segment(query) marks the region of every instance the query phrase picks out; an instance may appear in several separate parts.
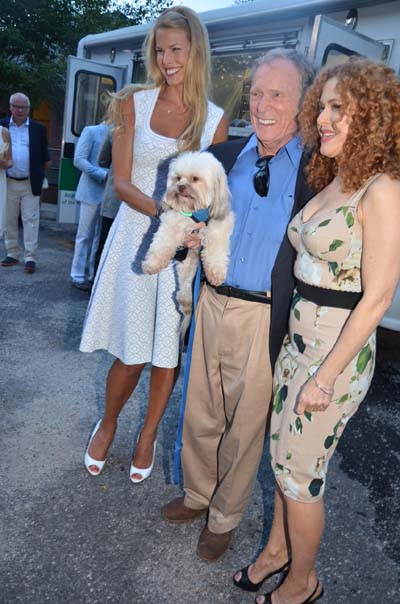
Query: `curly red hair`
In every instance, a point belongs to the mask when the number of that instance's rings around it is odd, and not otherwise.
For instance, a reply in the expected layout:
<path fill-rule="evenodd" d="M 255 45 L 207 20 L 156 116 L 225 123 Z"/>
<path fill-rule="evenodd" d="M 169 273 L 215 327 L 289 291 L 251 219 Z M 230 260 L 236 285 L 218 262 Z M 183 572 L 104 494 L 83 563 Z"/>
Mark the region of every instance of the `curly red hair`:
<path fill-rule="evenodd" d="M 324 69 L 317 77 L 306 93 L 299 119 L 304 145 L 311 155 L 307 170 L 307 181 L 315 191 L 319 191 L 327 185 L 340 170 L 343 181 L 343 189 L 348 192 L 358 190 L 368 178 L 377 173 L 385 173 L 396 179 L 400 179 L 400 81 L 392 69 L 384 65 L 365 59 L 353 58 L 348 62 Z M 331 78 L 338 78 L 337 89 L 344 107 L 344 113 L 351 112 L 351 121 L 349 133 L 344 144 L 342 153 L 337 158 L 329 158 L 319 154 L 320 139 L 317 127 L 320 99 L 324 85 Z"/>

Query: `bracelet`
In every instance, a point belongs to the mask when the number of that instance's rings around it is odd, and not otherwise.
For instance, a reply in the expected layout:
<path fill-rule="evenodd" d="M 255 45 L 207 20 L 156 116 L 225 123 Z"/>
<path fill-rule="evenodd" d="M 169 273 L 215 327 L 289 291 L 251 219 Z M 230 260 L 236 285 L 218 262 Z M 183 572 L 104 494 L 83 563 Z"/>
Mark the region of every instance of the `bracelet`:
<path fill-rule="evenodd" d="M 312 376 L 312 380 L 313 379 L 318 389 L 324 393 L 325 394 L 330 396 L 334 393 L 334 389 L 329 389 L 324 387 L 318 382 L 315 374 L 313 375 Z"/>

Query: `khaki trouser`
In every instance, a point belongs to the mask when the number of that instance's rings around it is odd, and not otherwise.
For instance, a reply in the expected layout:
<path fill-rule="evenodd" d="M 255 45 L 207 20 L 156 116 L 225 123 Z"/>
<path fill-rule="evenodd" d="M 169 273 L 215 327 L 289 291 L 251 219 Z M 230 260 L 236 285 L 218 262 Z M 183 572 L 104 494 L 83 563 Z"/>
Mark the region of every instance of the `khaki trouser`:
<path fill-rule="evenodd" d="M 246 301 L 219 295 L 210 287 L 206 285 L 202 289 L 196 313 L 196 325 L 183 431 L 182 460 L 186 506 L 196 509 L 209 507 L 208 527 L 212 532 L 219 533 L 230 531 L 238 525 L 251 495 L 264 445 L 266 422 L 272 388 L 272 379 L 268 348 L 270 313 L 270 305 Z"/>
<path fill-rule="evenodd" d="M 18 259 L 20 255 L 20 249 L 18 241 L 18 219 L 20 211 L 23 225 L 24 250 L 24 257 L 25 261 L 36 261 L 36 255 L 38 244 L 39 223 L 40 215 L 40 196 L 34 196 L 32 193 L 30 180 L 17 181 L 7 177 L 7 196 L 6 217 L 5 244 L 8 256 Z"/>

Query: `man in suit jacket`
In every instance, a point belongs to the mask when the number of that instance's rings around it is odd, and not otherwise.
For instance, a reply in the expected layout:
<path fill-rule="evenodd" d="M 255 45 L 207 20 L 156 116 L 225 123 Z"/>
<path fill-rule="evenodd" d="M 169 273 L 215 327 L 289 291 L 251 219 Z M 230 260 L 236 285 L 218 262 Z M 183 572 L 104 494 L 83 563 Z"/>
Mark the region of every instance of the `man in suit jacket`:
<path fill-rule="evenodd" d="M 200 536 L 197 548 L 198 555 L 208 561 L 215 561 L 225 552 L 230 542 L 232 530 L 238 525 L 251 495 L 264 445 L 267 418 L 272 391 L 272 371 L 286 331 L 292 292 L 294 285 L 292 272 L 294 255 L 286 234 L 288 223 L 312 195 L 305 183 L 303 173 L 304 162 L 301 141 L 298 135 L 297 116 L 303 92 L 313 79 L 313 70 L 304 57 L 295 51 L 276 49 L 257 59 L 252 70 L 250 96 L 250 114 L 254 133 L 250 138 L 223 143 L 210 149 L 226 168 L 236 222 L 231 240 L 230 259 L 225 283 L 217 288 L 206 283 L 202 289 L 196 311 L 196 322 L 183 428 L 182 462 L 185 496 L 174 499 L 163 508 L 163 518 L 171 522 L 186 522 L 208 511 L 207 523 Z"/>
<path fill-rule="evenodd" d="M 108 126 L 103 123 L 95 126 L 88 126 L 83 129 L 75 151 L 74 164 L 81 172 L 75 198 L 80 204 L 79 222 L 75 242 L 74 254 L 70 273 L 73 286 L 85 291 L 90 291 L 94 277 L 95 259 L 99 241 L 101 223 L 100 208 L 104 193 L 104 188 L 108 173 L 108 169 L 99 166 L 98 161 L 99 152 L 105 138 L 108 134 Z"/>
<path fill-rule="evenodd" d="M 46 130 L 44 126 L 29 118 L 30 104 L 29 98 L 24 93 L 14 93 L 10 98 L 10 107 L 11 117 L 0 120 L 0 124 L 8 128 L 11 136 L 13 159 L 13 166 L 7 170 L 7 199 L 5 241 L 7 256 L 0 264 L 6 268 L 18 263 L 20 252 L 18 241 L 18 218 L 21 211 L 24 239 L 24 252 L 25 264 L 24 269 L 26 273 L 34 273 L 36 266 L 36 255 L 38 244 L 39 223 L 40 215 L 40 198 L 46 168 L 49 162 L 49 156 Z"/>
<path fill-rule="evenodd" d="M 99 153 L 98 160 L 99 166 L 108 169 L 108 174 L 102 202 L 100 208 L 101 223 L 98 249 L 97 249 L 94 268 L 95 275 L 100 262 L 102 252 L 111 227 L 120 207 L 121 202 L 117 199 L 114 187 L 114 181 L 112 163 L 112 131 L 110 127 L 108 134 L 105 138 Z"/>

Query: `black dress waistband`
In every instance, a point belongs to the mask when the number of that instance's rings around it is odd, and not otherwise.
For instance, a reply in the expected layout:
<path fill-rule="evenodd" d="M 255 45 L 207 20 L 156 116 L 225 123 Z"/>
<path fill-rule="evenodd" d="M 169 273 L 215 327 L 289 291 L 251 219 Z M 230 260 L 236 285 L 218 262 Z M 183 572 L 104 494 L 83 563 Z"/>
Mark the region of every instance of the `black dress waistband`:
<path fill-rule="evenodd" d="M 354 309 L 362 297 L 362 292 L 355 292 L 341 291 L 313 286 L 296 279 L 296 289 L 300 296 L 320 306 L 324 306 L 343 309 L 352 310 Z"/>
<path fill-rule="evenodd" d="M 271 299 L 267 292 L 263 291 L 257 291 L 247 290 L 236 288 L 232 286 L 224 285 L 214 286 L 207 282 L 207 284 L 215 290 L 218 294 L 243 300 L 248 301 L 269 304 L 271 303 Z"/>

